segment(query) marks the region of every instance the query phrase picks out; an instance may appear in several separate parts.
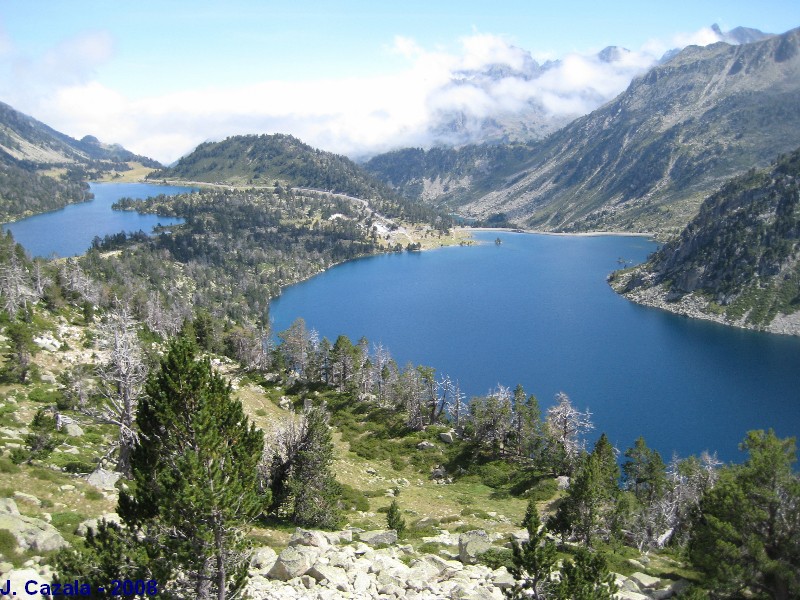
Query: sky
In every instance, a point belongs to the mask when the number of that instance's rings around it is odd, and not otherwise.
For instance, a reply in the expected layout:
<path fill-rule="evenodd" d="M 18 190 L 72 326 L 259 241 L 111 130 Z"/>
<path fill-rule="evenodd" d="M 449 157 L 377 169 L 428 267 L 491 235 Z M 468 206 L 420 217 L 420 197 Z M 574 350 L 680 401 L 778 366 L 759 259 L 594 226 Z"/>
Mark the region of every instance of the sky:
<path fill-rule="evenodd" d="M 304 1 L 244 0 L 209 1 L 1 0 L 0 5 L 0 100 L 75 138 L 91 135 L 169 164 L 201 143 L 243 133 L 290 133 L 319 148 L 358 157 L 398 147 L 432 144 L 430 129 L 442 115 L 456 111 L 478 120 L 500 113 L 514 114 L 533 102 L 551 115 L 585 114 L 624 90 L 634 77 L 646 71 L 669 49 L 718 41 L 710 26 L 716 22 L 724 32 L 741 25 L 779 34 L 800 25 L 800 3 L 795 0 L 671 0 L 667 2 L 623 2 L 507 0 L 407 0 L 401 3 L 369 0 Z M 531 61 L 559 60 L 558 67 L 533 80 L 517 75 Z M 509 66 L 513 75 L 494 81 L 467 77 L 496 63 Z M 595 53 L 612 44 L 632 51 L 613 65 L 599 60 Z"/>

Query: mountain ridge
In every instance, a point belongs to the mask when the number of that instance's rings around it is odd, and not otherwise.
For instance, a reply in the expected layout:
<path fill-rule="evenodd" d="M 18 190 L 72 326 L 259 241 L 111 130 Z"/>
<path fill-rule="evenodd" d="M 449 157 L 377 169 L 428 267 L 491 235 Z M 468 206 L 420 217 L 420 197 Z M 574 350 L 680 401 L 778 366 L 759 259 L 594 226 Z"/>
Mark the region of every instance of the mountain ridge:
<path fill-rule="evenodd" d="M 15 109 L 7 104 L 0 102 L 0 157 L 4 162 L 33 163 L 38 168 L 48 165 L 63 166 L 70 165 L 89 164 L 95 161 L 114 163 L 134 161 L 154 168 L 161 165 L 157 161 L 131 152 L 116 144 L 103 144 L 96 137 L 89 135 L 77 140 Z"/>
<path fill-rule="evenodd" d="M 116 173 L 130 169 L 129 163 L 135 162 L 151 167 L 161 166 L 156 161 L 133 153 L 116 144 L 104 144 L 92 136 L 85 136 L 80 141 L 68 136 L 0 101 L 0 223 L 39 213 L 60 208 L 66 205 L 84 201 L 92 197 L 85 180 L 111 172 Z"/>
<path fill-rule="evenodd" d="M 679 231 L 696 212 L 702 199 L 727 179 L 753 166 L 764 166 L 782 152 L 792 151 L 800 137 L 800 108 L 795 100 L 800 90 L 800 30 L 796 29 L 754 43 L 733 46 L 722 42 L 705 47 L 691 46 L 632 82 L 626 91 L 599 109 L 576 120 L 539 143 L 528 143 L 514 170 L 491 158 L 497 152 L 485 147 L 481 159 L 485 161 L 484 176 L 475 177 L 455 193 L 443 192 L 436 197 L 466 216 L 484 220 L 498 214 L 514 225 L 554 231 L 616 230 L 670 233 Z M 370 172 L 386 181 L 378 156 L 365 165 Z M 430 173 L 416 173 L 416 184 L 435 179 Z M 458 179 L 444 168 L 437 175 L 441 181 Z"/>

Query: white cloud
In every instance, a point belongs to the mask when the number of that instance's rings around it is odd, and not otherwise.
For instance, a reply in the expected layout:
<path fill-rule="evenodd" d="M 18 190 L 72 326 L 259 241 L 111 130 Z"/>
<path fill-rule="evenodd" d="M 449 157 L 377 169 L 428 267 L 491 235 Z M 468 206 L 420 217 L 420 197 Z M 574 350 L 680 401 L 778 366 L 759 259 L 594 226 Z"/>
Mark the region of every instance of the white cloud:
<path fill-rule="evenodd" d="M 720 36 L 712 28 L 708 27 L 689 34 L 678 34 L 672 39 L 673 47 L 678 47 L 682 48 L 691 45 L 704 46 L 712 44 L 721 40 Z"/>
<path fill-rule="evenodd" d="M 107 142 L 118 142 L 132 150 L 170 163 L 202 141 L 246 133 L 290 133 L 309 143 L 327 150 L 353 155 L 363 155 L 405 145 L 425 145 L 442 115 L 457 113 L 474 122 L 498 114 L 515 114 L 534 103 L 554 116 L 586 114 L 625 89 L 632 79 L 652 65 L 671 44 L 708 43 L 718 40 L 710 28 L 664 43 L 653 41 L 608 63 L 593 55 L 569 54 L 540 75 L 529 52 L 516 47 L 506 37 L 477 33 L 463 38 L 458 52 L 423 48 L 410 38 L 397 36 L 389 51 L 405 60 L 405 69 L 387 76 L 299 81 L 260 81 L 232 88 L 208 88 L 130 99 L 95 80 L 95 71 L 113 57 L 113 40 L 105 33 L 90 33 L 64 41 L 36 60 L 13 59 L 18 69 L 24 66 L 25 90 L 7 95 L 10 104 L 75 137 L 91 134 Z M 4 47 L 12 47 L 0 34 L 0 60 Z M 494 67 L 490 77 L 486 69 Z"/>

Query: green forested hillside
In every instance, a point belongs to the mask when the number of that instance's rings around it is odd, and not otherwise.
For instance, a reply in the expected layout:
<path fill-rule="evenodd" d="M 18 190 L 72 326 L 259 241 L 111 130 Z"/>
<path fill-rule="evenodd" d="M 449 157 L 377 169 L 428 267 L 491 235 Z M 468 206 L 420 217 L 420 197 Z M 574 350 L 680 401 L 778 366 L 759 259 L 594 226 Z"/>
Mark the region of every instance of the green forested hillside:
<path fill-rule="evenodd" d="M 276 181 L 285 186 L 310 188 L 367 198 L 391 194 L 388 189 L 369 176 L 357 165 L 345 157 L 318 150 L 289 135 L 263 135 L 233 136 L 219 142 L 207 142 L 202 144 L 172 167 L 152 173 L 150 179 L 175 178 L 192 181 L 273 186 Z"/>
<path fill-rule="evenodd" d="M 659 290 L 667 305 L 684 303 L 690 298 L 698 299 L 706 313 L 723 317 L 729 321 L 757 327 L 769 327 L 777 316 L 784 325 L 800 310 L 800 149 L 779 159 L 769 170 L 753 170 L 729 182 L 703 203 L 698 214 L 678 237 L 661 248 L 647 263 L 620 277 L 621 289 L 632 297 L 638 297 L 647 290 Z"/>
<path fill-rule="evenodd" d="M 300 193 L 307 189 L 357 198 L 385 216 L 412 222 L 435 222 L 445 228 L 449 227 L 445 214 L 416 199 L 404 198 L 370 175 L 348 158 L 313 148 L 290 135 L 262 135 L 232 136 L 220 142 L 207 142 L 202 144 L 172 167 L 151 173 L 148 178 L 153 180 L 164 179 L 259 187 L 279 191 L 285 188 L 299 188 Z"/>
<path fill-rule="evenodd" d="M 67 204 L 83 201 L 91 197 L 88 186 L 84 183 L 68 176 L 64 177 L 54 177 L 37 174 L 35 170 L 14 165 L 0 163 L 0 222 L 60 208 Z"/>

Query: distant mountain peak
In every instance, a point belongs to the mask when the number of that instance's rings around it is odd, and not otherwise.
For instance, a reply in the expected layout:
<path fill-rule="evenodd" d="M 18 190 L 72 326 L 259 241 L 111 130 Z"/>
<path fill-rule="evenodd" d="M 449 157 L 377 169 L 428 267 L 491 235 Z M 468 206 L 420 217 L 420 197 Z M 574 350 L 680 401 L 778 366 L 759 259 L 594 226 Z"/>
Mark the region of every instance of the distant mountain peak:
<path fill-rule="evenodd" d="M 618 62 L 630 54 L 630 50 L 617 46 L 608 46 L 596 55 L 602 62 L 609 63 Z"/>
<path fill-rule="evenodd" d="M 763 40 L 770 37 L 774 37 L 774 34 L 763 32 L 757 29 L 739 26 L 727 32 L 723 32 L 718 24 L 714 23 L 711 27 L 712 31 L 717 34 L 721 41 L 734 45 L 751 43 Z"/>

